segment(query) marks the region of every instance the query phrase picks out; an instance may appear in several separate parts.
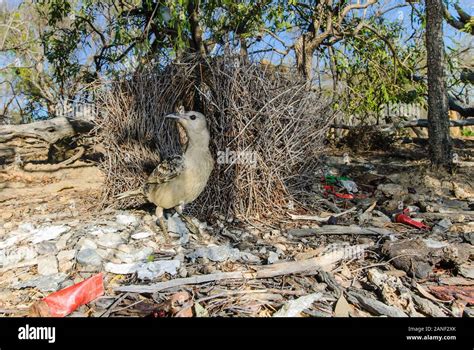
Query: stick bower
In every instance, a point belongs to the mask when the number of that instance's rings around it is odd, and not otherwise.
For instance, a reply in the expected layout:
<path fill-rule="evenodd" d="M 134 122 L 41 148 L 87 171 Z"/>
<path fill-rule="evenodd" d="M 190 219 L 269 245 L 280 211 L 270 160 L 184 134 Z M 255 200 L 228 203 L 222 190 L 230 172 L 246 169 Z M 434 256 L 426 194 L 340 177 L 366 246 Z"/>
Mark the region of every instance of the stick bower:
<path fill-rule="evenodd" d="M 187 206 L 191 214 L 203 219 L 208 219 L 212 216 L 255 218 L 276 217 L 282 215 L 290 203 L 300 204 L 303 192 L 311 188 L 326 133 L 333 119 L 327 99 L 297 77 L 296 71 L 280 71 L 277 67 L 248 64 L 233 58 L 219 58 L 203 62 L 194 58 L 184 63 L 175 63 L 162 68 L 147 68 L 130 76 L 124 77 L 105 87 L 99 99 L 101 113 L 98 118 L 96 132 L 98 142 L 106 149 L 106 156 L 101 166 L 107 177 L 103 193 L 104 205 L 116 207 L 128 207 L 144 203 L 144 198 L 127 199 L 116 202 L 114 195 L 142 186 L 146 178 L 160 160 L 182 151 L 183 137 L 175 123 L 163 117 L 167 114 L 174 111 L 181 105 L 187 110 L 198 110 L 206 116 L 211 134 L 211 149 L 216 161 L 216 165 L 206 188 L 197 200 Z"/>

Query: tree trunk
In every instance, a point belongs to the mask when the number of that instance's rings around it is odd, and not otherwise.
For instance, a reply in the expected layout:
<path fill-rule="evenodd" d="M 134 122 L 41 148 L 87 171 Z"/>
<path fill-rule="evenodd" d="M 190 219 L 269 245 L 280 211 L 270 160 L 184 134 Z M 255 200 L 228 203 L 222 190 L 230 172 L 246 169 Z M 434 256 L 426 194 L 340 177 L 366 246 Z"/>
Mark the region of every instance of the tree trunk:
<path fill-rule="evenodd" d="M 294 47 L 295 54 L 296 58 L 296 64 L 298 72 L 304 77 L 306 81 L 311 81 L 313 77 L 313 61 L 314 53 L 316 50 L 328 36 L 327 33 L 317 36 L 313 33 L 309 32 L 303 34 L 295 40 Z"/>
<path fill-rule="evenodd" d="M 428 127 L 429 141 L 429 145 L 432 164 L 437 167 L 441 166 L 449 170 L 452 168 L 452 148 L 449 130 L 448 102 L 446 90 L 444 67 L 443 17 L 443 9 L 441 0 L 426 0 L 426 13 L 427 19 L 426 34 L 426 38 L 428 74 L 428 117 L 429 123 Z"/>
<path fill-rule="evenodd" d="M 243 62 L 244 62 L 247 64 L 249 63 L 248 56 L 248 47 L 245 38 L 240 37 L 242 38 L 239 39 L 240 43 L 240 56 Z"/>
<path fill-rule="evenodd" d="M 308 39 L 307 34 L 302 34 L 295 42 L 294 47 L 296 59 L 296 63 L 298 71 L 303 77 L 306 81 L 310 81 L 312 78 L 312 68 L 314 48 L 313 47 Z"/>
<path fill-rule="evenodd" d="M 207 56 L 202 36 L 203 32 L 202 28 L 199 22 L 200 0 L 192 0 L 194 1 L 189 1 L 188 6 L 188 14 L 190 22 L 192 40 L 191 45 L 192 49 L 203 57 Z"/>
<path fill-rule="evenodd" d="M 0 165 L 16 162 L 54 162 L 58 156 L 57 152 L 66 153 L 69 151 L 69 147 L 74 147 L 74 142 L 61 142 L 73 137 L 87 134 L 94 126 L 91 122 L 79 119 L 73 119 L 61 117 L 57 117 L 49 120 L 34 122 L 29 124 L 13 125 L 4 125 L 0 126 Z"/>

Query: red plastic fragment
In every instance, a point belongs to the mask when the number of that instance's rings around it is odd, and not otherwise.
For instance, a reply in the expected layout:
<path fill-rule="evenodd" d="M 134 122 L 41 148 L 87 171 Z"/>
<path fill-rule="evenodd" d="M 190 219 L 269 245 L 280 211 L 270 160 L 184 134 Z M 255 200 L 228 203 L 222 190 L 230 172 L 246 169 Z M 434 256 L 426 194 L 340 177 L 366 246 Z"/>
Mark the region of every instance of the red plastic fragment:
<path fill-rule="evenodd" d="M 334 195 L 339 198 L 348 199 L 354 199 L 354 195 L 350 194 L 345 194 L 336 192 L 334 186 L 326 185 L 325 184 L 324 189 L 325 191 L 330 193 Z"/>
<path fill-rule="evenodd" d="M 88 303 L 104 294 L 103 278 L 102 273 L 100 273 L 83 281 L 53 293 L 43 299 L 42 302 L 46 303 L 49 309 L 48 313 L 50 317 L 63 317 L 71 313 L 80 306 Z"/>
<path fill-rule="evenodd" d="M 395 222 L 405 224 L 419 229 L 426 230 L 430 230 L 430 227 L 425 224 L 421 222 L 416 221 L 412 219 L 404 213 L 408 211 L 404 210 L 404 212 L 395 215 Z"/>

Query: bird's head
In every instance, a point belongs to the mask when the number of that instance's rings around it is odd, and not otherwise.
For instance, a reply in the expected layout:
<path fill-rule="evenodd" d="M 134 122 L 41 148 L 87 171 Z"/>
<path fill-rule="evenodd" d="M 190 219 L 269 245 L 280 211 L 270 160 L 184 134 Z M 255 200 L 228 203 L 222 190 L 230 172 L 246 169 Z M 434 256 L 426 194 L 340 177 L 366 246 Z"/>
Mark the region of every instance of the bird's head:
<path fill-rule="evenodd" d="M 206 118 L 202 113 L 194 111 L 188 111 L 188 112 L 169 114 L 165 118 L 177 119 L 177 122 L 185 129 L 187 136 L 190 140 L 195 140 L 202 139 L 209 140 L 209 132 L 207 128 Z"/>

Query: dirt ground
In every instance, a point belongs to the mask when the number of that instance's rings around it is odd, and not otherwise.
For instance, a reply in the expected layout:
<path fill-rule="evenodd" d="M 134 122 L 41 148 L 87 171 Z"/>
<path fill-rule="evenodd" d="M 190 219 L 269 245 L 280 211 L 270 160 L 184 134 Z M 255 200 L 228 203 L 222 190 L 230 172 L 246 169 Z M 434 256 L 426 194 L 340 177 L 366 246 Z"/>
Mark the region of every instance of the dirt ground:
<path fill-rule="evenodd" d="M 315 176 L 314 184 L 304 203 L 305 210 L 288 209 L 288 217 L 274 222 L 218 219 L 210 224 L 193 219 L 191 224 L 174 215 L 167 220 L 172 239 L 167 243 L 155 223 L 152 209 L 120 210 L 100 209 L 103 176 L 95 166 L 79 162 L 70 167 L 49 172 L 39 168 L 26 170 L 12 165 L 0 171 L 0 316 L 19 316 L 32 314 L 30 307 L 50 294 L 101 273 L 105 289 L 103 295 L 75 309 L 70 316 L 149 316 L 153 317 L 172 316 L 186 317 L 197 316 L 434 316 L 457 317 L 474 315 L 474 266 L 472 262 L 474 231 L 474 146 L 467 141 L 458 148 L 457 168 L 455 174 L 433 172 L 424 158 L 424 146 L 414 143 L 396 145 L 389 153 L 374 151 L 352 154 L 350 148 L 334 149 L 325 159 L 325 168 Z M 338 182 L 328 189 L 329 175 L 343 176 L 357 184 L 357 191 L 350 192 Z M 407 216 L 428 226 L 424 230 L 393 219 L 405 209 Z"/>

